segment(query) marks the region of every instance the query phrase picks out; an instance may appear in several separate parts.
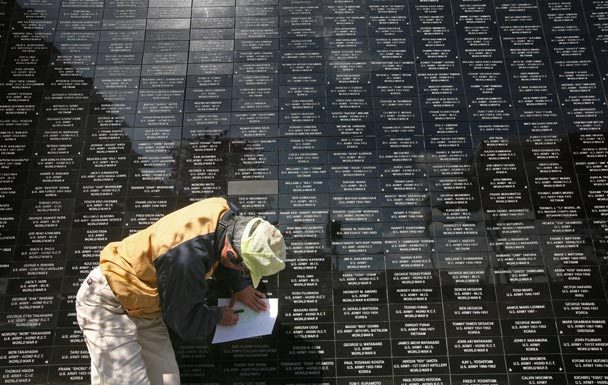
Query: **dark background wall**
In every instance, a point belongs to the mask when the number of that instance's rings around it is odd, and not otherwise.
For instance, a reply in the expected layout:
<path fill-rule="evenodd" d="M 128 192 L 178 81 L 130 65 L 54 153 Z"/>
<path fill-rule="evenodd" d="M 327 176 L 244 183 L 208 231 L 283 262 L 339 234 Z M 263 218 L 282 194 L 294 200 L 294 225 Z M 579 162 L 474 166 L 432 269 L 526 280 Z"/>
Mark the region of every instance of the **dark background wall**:
<path fill-rule="evenodd" d="M 59 0 L 0 0 L 0 383 L 79 384 L 88 382 L 88 356 L 75 320 L 74 296 L 81 281 L 96 264 L 101 247 L 151 224 L 162 215 L 206 196 L 227 195 L 246 214 L 261 215 L 278 224 L 289 242 L 287 270 L 263 282 L 267 294 L 280 299 L 280 318 L 272 336 L 221 345 L 175 341 L 184 384 L 255 384 L 602 385 L 608 381 L 608 305 L 606 301 L 608 208 L 608 121 L 605 84 L 608 67 L 608 1 L 604 0 Z"/>

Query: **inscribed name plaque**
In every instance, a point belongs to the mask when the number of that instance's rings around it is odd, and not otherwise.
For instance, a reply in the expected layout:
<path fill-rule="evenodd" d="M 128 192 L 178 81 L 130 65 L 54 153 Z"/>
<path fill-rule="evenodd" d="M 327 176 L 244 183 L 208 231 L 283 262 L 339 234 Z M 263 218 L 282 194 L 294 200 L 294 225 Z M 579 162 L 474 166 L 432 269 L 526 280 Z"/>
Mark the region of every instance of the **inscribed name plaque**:
<path fill-rule="evenodd" d="M 158 0 L 26 0 L 0 5 L 0 195 L 0 374 L 5 383 L 42 384 L 90 384 L 90 362 L 74 308 L 76 292 L 106 245 L 146 228 L 167 213 L 203 198 L 224 195 L 245 215 L 264 217 L 279 227 L 287 245 L 285 270 L 262 280 L 259 289 L 278 302 L 277 322 L 269 335 L 212 345 L 202 341 L 173 341 L 183 383 L 201 384 L 462 385 L 601 385 L 607 381 L 608 151 L 606 0 L 466 0 L 410 1 L 178 0 L 168 4 Z"/>

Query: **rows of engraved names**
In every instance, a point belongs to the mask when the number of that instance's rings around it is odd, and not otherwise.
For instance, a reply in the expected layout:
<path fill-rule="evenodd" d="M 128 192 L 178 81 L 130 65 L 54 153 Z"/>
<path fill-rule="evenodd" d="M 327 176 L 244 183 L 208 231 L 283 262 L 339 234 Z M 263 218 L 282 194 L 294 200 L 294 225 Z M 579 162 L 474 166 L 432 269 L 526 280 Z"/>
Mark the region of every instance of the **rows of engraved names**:
<path fill-rule="evenodd" d="M 281 194 L 273 207 L 273 203 L 259 198 L 240 199 L 240 202 L 249 203 L 254 210 L 287 209 L 292 207 L 296 213 L 291 215 L 305 215 L 310 212 L 313 216 L 312 208 L 328 209 L 324 212 L 326 218 L 329 213 L 332 219 L 344 217 L 347 220 L 362 214 L 366 220 L 374 220 L 369 218 L 389 218 L 389 216 L 380 217 L 380 212 L 384 214 L 384 209 L 382 211 L 371 210 L 360 214 L 362 210 L 351 208 L 357 205 L 371 204 L 372 206 L 376 205 L 388 206 L 386 211 L 387 215 L 392 215 L 393 218 L 399 215 L 408 215 L 408 214 L 401 214 L 401 209 L 392 209 L 390 206 L 404 206 L 418 208 L 410 211 L 412 216 L 419 212 L 421 207 L 425 205 L 425 203 L 430 198 L 437 196 L 433 202 L 443 203 L 443 200 L 448 200 L 442 213 L 434 217 L 437 220 L 463 220 L 464 219 L 475 221 L 481 217 L 475 216 L 478 214 L 463 212 L 460 206 L 468 204 L 475 201 L 480 202 L 481 198 L 479 196 L 467 196 L 466 194 L 459 196 L 449 187 L 474 186 L 483 182 L 469 178 L 464 179 L 449 178 L 453 180 L 446 181 L 448 178 L 441 178 L 444 175 L 451 175 L 439 173 L 437 179 L 437 184 L 433 184 L 433 177 L 429 178 L 429 166 L 436 166 L 438 163 L 441 168 L 438 170 L 450 169 L 451 163 L 465 163 L 466 151 L 460 151 L 462 149 L 474 148 L 472 143 L 467 143 L 466 124 L 449 124 L 454 119 L 457 123 L 466 119 L 474 120 L 488 112 L 485 110 L 480 114 L 469 108 L 467 116 L 455 117 L 453 109 L 462 107 L 463 94 L 456 89 L 454 94 L 456 97 L 451 98 L 432 97 L 434 92 L 439 92 L 441 96 L 443 92 L 451 92 L 449 90 L 457 81 L 449 80 L 452 75 L 440 71 L 438 75 L 431 71 L 426 74 L 419 69 L 425 65 L 424 59 L 426 59 L 428 65 L 430 61 L 437 61 L 437 58 L 442 59 L 438 61 L 449 68 L 450 56 L 440 56 L 445 54 L 441 50 L 434 50 L 434 49 L 427 50 L 428 56 L 423 58 L 418 70 L 422 78 L 428 79 L 428 87 L 425 88 L 425 80 L 422 80 L 418 88 L 413 88 L 402 92 L 392 86 L 382 88 L 385 83 L 383 76 L 387 75 L 379 75 L 375 78 L 373 71 L 371 75 L 365 71 L 380 69 L 380 73 L 385 72 L 391 74 L 386 68 L 392 68 L 390 63 L 372 63 L 372 60 L 379 59 L 386 62 L 391 57 L 403 61 L 404 56 L 399 52 L 394 53 L 379 50 L 377 45 L 372 45 L 370 38 L 365 39 L 339 39 L 339 38 L 326 38 L 317 43 L 304 43 L 303 44 L 322 44 L 329 48 L 323 50 L 323 55 L 330 55 L 330 56 L 322 56 L 325 60 L 330 60 L 335 57 L 331 55 L 344 55 L 336 57 L 340 60 L 353 60 L 353 64 L 335 65 L 340 68 L 336 72 L 336 87 L 319 86 L 317 77 L 309 76 L 307 86 L 311 86 L 311 90 L 308 88 L 302 90 L 299 87 L 284 86 L 283 83 L 288 84 L 290 76 L 281 77 L 280 65 L 287 57 L 276 60 L 280 74 L 259 78 L 247 75 L 247 70 L 255 73 L 264 68 L 273 70 L 275 66 L 241 65 L 241 66 L 212 65 L 213 61 L 200 61 L 207 66 L 191 66 L 199 68 L 201 71 L 212 71 L 211 75 L 195 75 L 185 79 L 183 77 L 186 74 L 181 69 L 187 67 L 177 66 L 173 64 L 183 64 L 183 63 L 171 63 L 169 66 L 161 67 L 156 65 L 140 69 L 131 69 L 135 71 L 131 73 L 138 74 L 138 71 L 142 71 L 141 74 L 152 75 L 152 74 L 161 74 L 158 78 L 150 78 L 148 84 L 150 89 L 162 84 L 164 88 L 167 81 L 175 82 L 175 90 L 180 88 L 180 83 L 194 78 L 193 82 L 208 82 L 207 85 L 216 85 L 212 82 L 221 82 L 228 78 L 230 80 L 230 75 L 223 76 L 224 71 L 236 71 L 240 69 L 246 73 L 238 80 L 243 82 L 256 82 L 257 85 L 260 81 L 266 81 L 270 77 L 273 83 L 276 78 L 277 87 L 272 86 L 268 94 L 263 94 L 262 96 L 278 95 L 276 103 L 266 97 L 260 105 L 244 100 L 241 94 L 237 94 L 239 97 L 225 102 L 220 102 L 219 108 L 217 102 L 209 108 L 209 104 L 199 103 L 199 104 L 192 103 L 190 112 L 184 112 L 184 120 L 186 116 L 192 117 L 192 125 L 198 128 L 205 125 L 214 126 L 218 123 L 227 126 L 229 125 L 230 133 L 236 132 L 241 133 L 246 131 L 267 130 L 267 132 L 275 129 L 278 133 L 271 136 L 295 137 L 293 140 L 284 141 L 295 147 L 293 150 L 284 152 L 282 158 L 283 144 L 278 141 L 255 142 L 252 145 L 250 140 L 243 144 L 243 146 L 264 146 L 262 151 L 259 151 L 262 155 L 250 155 L 244 162 L 259 168 L 264 165 L 278 166 L 276 168 L 269 168 L 268 173 L 261 176 L 270 179 L 279 177 L 283 168 L 278 165 L 292 165 L 286 172 L 294 172 L 299 176 L 302 174 L 299 173 L 316 172 L 320 178 L 318 182 L 300 182 L 299 184 L 289 179 L 281 180 L 281 186 L 287 186 L 286 189 L 300 188 L 300 190 L 295 190 L 293 196 Z M 116 66 L 108 69 L 108 74 L 113 73 L 104 79 L 104 72 L 100 71 L 99 81 L 96 72 L 101 69 L 99 67 L 96 68 L 95 86 L 103 96 L 104 100 L 115 100 L 119 103 L 113 103 L 112 108 L 120 108 L 117 115 L 121 115 L 114 124 L 116 128 L 114 132 L 124 135 L 125 126 L 136 126 L 132 135 L 141 135 L 141 139 L 150 139 L 148 135 L 170 135 L 171 139 L 177 139 L 179 129 L 172 129 L 165 126 L 175 126 L 187 125 L 180 120 L 180 100 L 183 100 L 184 97 L 179 95 L 179 92 L 142 92 L 136 96 L 136 100 L 130 100 L 133 96 L 132 90 L 126 91 L 140 82 L 139 79 L 132 80 L 129 77 L 122 74 L 126 71 L 126 68 L 120 68 L 121 62 L 112 62 L 108 64 L 115 64 Z M 124 181 L 138 180 L 128 178 L 136 178 L 139 175 L 144 180 L 152 180 L 159 181 L 171 176 L 171 172 L 166 170 L 171 168 L 173 160 L 166 156 L 157 156 L 157 154 L 170 154 L 177 142 L 167 143 L 163 140 L 163 144 L 149 140 L 142 142 L 135 155 L 130 150 L 128 142 L 121 147 L 121 144 L 104 144 L 95 146 L 97 139 L 89 139 L 87 135 L 85 144 L 90 144 L 90 153 L 101 154 L 100 157 L 87 155 L 86 159 L 90 159 L 92 164 L 109 169 L 119 168 L 125 170 L 124 172 L 113 173 L 94 173 L 91 180 L 95 182 L 110 181 L 114 184 L 108 188 L 112 190 L 112 186 L 120 189 L 105 195 L 99 193 L 99 184 L 92 184 L 95 194 L 100 194 L 103 199 L 88 199 L 87 209 L 100 210 L 103 212 L 111 207 L 122 207 L 125 203 L 121 199 L 124 196 Z M 410 226 L 409 231 L 405 226 L 393 225 L 382 223 L 382 228 L 373 233 L 373 225 L 371 233 L 369 229 L 365 232 L 370 226 L 366 225 L 349 230 L 336 229 L 339 235 L 348 238 L 348 234 L 360 235 L 364 231 L 363 241 L 343 240 L 336 239 L 332 244 L 336 246 L 334 253 L 339 259 L 342 254 L 345 260 L 345 264 L 352 263 L 353 265 L 346 265 L 346 266 L 364 266 L 367 268 L 378 269 L 378 265 L 371 262 L 365 262 L 365 260 L 377 260 L 377 258 L 359 258 L 356 254 L 375 255 L 382 252 L 385 247 L 389 247 L 388 252 L 397 254 L 422 252 L 431 253 L 428 249 L 432 244 L 440 254 L 441 250 L 454 250 L 453 247 L 456 247 L 459 251 L 483 251 L 486 243 L 483 235 L 476 235 L 480 239 L 454 239 L 448 236 L 438 242 L 391 242 L 391 238 L 405 232 L 411 234 L 410 232 L 416 226 Z M 437 148 L 437 151 L 428 151 L 423 155 L 410 155 L 410 157 L 404 159 L 417 161 L 419 159 L 428 159 L 429 164 L 421 167 L 418 181 L 411 182 L 407 179 L 395 182 L 391 177 L 383 180 L 376 177 L 378 174 L 374 172 L 383 167 L 388 168 L 398 161 L 402 161 L 402 158 L 396 158 L 396 154 L 390 152 L 395 149 L 408 150 L 425 145 L 427 149 Z M 323 146 L 333 146 L 333 144 L 322 143 L 322 140 L 307 140 L 311 126 L 321 132 L 328 132 L 323 130 L 336 130 L 337 134 L 342 135 L 346 129 L 348 132 L 366 132 L 366 133 L 386 134 L 385 148 L 373 143 L 370 145 L 369 150 L 366 147 L 365 140 L 374 142 L 374 138 L 359 139 L 352 140 L 351 138 L 344 140 L 344 149 L 324 147 Z M 309 96 L 326 95 L 324 101 L 328 111 L 324 113 L 316 110 L 312 105 L 313 112 L 305 114 L 286 113 L 282 116 L 281 113 L 259 113 L 257 109 L 272 111 L 276 106 L 291 108 L 293 112 L 294 100 L 287 97 L 281 102 L 281 86 L 285 93 L 308 94 Z M 553 149 L 550 151 L 545 150 L 547 146 L 555 145 L 556 140 L 563 140 L 559 135 L 554 136 L 546 135 L 533 138 L 529 150 L 530 155 L 523 166 L 529 172 L 531 168 L 539 167 L 539 159 L 547 159 L 547 156 L 561 160 L 558 152 L 557 155 L 549 154 L 547 152 L 557 153 Z M 159 198 L 158 195 L 163 193 L 163 184 L 150 191 L 150 197 L 137 199 L 136 197 L 131 198 L 128 204 L 132 204 L 132 207 L 142 207 L 142 205 L 151 205 L 155 208 L 148 218 L 140 213 L 132 215 L 139 215 L 137 224 L 143 225 L 158 215 L 159 209 L 166 202 L 172 202 L 171 192 L 164 193 L 165 198 Z M 421 119 L 425 120 L 425 130 L 431 126 L 427 122 L 440 121 L 436 124 L 438 134 L 435 137 L 424 136 L 424 141 L 419 140 L 413 143 L 402 143 L 395 134 L 401 132 L 398 128 L 392 128 L 388 122 L 394 122 L 396 118 L 400 125 L 403 125 L 403 122 L 408 122 L 413 132 L 422 132 L 422 125 L 418 122 Z M 37 222 L 37 221 L 48 221 L 49 219 L 38 219 L 43 212 L 56 212 L 57 208 L 70 207 L 69 204 L 74 204 L 69 191 L 54 191 L 52 187 L 49 190 L 45 184 L 41 197 L 59 196 L 64 199 L 59 203 L 43 204 L 45 208 L 35 212 L 38 217 L 32 215 L 34 227 L 40 228 L 40 224 L 44 227 L 44 222 Z M 481 124 L 479 126 L 488 129 L 504 129 L 505 126 L 508 130 L 512 130 L 514 122 L 517 119 L 518 123 L 525 122 L 526 124 L 530 116 L 535 116 L 531 111 L 537 113 L 539 109 L 529 108 L 530 104 L 523 104 L 520 111 L 517 106 L 515 112 L 521 115 L 514 115 L 516 118 L 510 118 L 509 123 L 496 123 L 501 121 L 493 115 L 492 123 Z M 497 210 L 500 210 L 500 204 L 510 205 L 510 204 L 521 205 L 522 200 L 521 194 L 506 193 L 500 188 L 496 189 L 495 196 L 489 195 L 483 203 L 484 209 L 491 207 L 493 204 L 499 206 Z M 344 375 L 359 374 L 376 374 L 373 370 L 379 370 L 380 373 L 385 373 L 385 369 L 377 368 L 377 363 L 362 363 L 359 364 L 340 360 L 340 373 Z M 119 231 L 120 225 L 118 223 L 121 219 L 112 216 L 94 215 L 88 217 L 83 216 L 81 223 L 91 223 L 92 218 L 101 227 L 109 227 Z M 548 242 L 561 242 L 567 244 L 577 252 L 587 250 L 573 245 L 574 240 L 581 237 L 583 240 L 580 244 L 588 247 L 589 239 L 578 234 L 570 237 L 554 237 Z M 42 238 L 26 238 L 26 241 L 19 241 L 18 244 L 38 243 L 41 242 L 56 243 L 59 240 L 59 244 L 65 243 L 65 241 L 61 242 L 60 234 L 50 234 L 50 238 L 46 238 L 47 235 L 34 234 Z M 354 291 L 348 293 L 349 295 L 339 301 L 345 302 L 356 300 L 358 302 L 371 295 L 372 300 L 382 301 L 382 295 L 377 295 L 377 298 L 373 294 L 373 290 L 368 293 Z M 368 168 L 364 183 L 356 183 L 349 179 L 356 176 L 355 170 L 357 170 L 360 163 L 373 164 L 375 168 Z M 151 45 L 149 47 L 156 47 L 151 49 L 154 54 L 148 56 L 152 61 L 169 59 L 183 62 L 183 50 L 181 54 L 171 54 L 161 55 L 155 52 L 157 46 Z M 490 155 L 486 155 L 490 160 L 496 160 L 497 167 L 504 167 L 505 152 L 498 149 L 489 149 L 487 151 Z M 397 95 L 402 104 L 392 104 L 390 100 L 383 102 L 388 103 L 388 109 L 385 109 L 387 105 L 383 105 L 382 102 L 376 95 L 382 95 L 375 92 L 386 89 L 387 95 Z M 73 126 L 65 120 L 52 118 L 52 111 L 45 122 L 45 128 L 51 121 L 57 122 L 56 129 L 74 129 L 82 126 Z M 352 101 L 347 99 L 354 95 L 356 106 L 362 109 L 372 109 L 371 112 L 366 112 L 367 116 L 359 116 L 355 113 L 344 111 Z M 478 299 L 478 292 L 483 290 L 472 288 L 460 292 L 460 294 L 453 296 L 460 299 Z M 321 63 L 319 67 L 314 60 L 304 67 L 299 67 L 303 74 L 307 74 L 308 68 L 317 71 L 315 68 L 319 68 L 318 72 L 313 73 L 320 73 L 324 70 L 327 71 L 327 63 Z M 43 149 L 43 151 L 53 151 L 50 156 L 62 155 L 70 151 L 69 146 L 40 146 L 52 149 Z M 392 116 L 377 115 L 378 111 L 402 111 L 402 106 L 412 106 L 410 117 L 400 113 Z M 493 135 L 491 144 L 497 147 L 505 145 L 509 146 L 518 139 L 514 131 L 510 131 L 512 139 L 508 138 L 502 142 L 495 140 Z M 417 113 L 417 103 L 423 103 L 435 109 L 430 109 L 427 117 Z M 218 151 L 225 144 L 218 143 L 216 147 L 210 147 L 206 143 L 198 149 L 203 153 Z M 602 135 L 581 135 L 582 138 L 581 142 L 598 143 L 597 140 L 602 139 Z M 307 123 L 308 125 L 291 125 L 285 133 L 278 129 L 281 124 L 289 123 L 293 120 Z M 242 177 L 244 179 L 257 179 L 260 178 L 259 174 L 250 174 L 252 171 L 243 171 L 242 174 L 235 172 L 236 177 Z M 102 127 L 102 122 L 107 122 L 111 124 L 112 119 L 98 118 L 94 123 L 87 121 L 87 127 Z M 51 162 L 56 162 L 48 166 L 48 168 L 58 168 L 57 162 L 63 165 L 67 162 L 69 168 L 70 162 L 66 158 L 51 158 Z M 364 238 L 375 238 L 381 230 L 387 245 L 380 245 L 377 242 L 370 242 Z M 370 78 L 373 83 L 374 79 L 379 79 L 371 86 L 374 93 L 374 98 L 366 97 L 371 93 L 365 85 L 365 79 Z M 587 147 L 582 152 L 579 164 L 582 163 L 586 166 L 590 150 Z M 310 245 L 305 243 L 293 245 L 297 252 L 311 250 Z M 135 171 L 131 161 L 137 162 L 144 159 L 141 164 L 145 169 L 149 169 L 138 174 L 139 170 Z M 256 90 L 256 87 L 246 90 L 245 96 L 251 96 L 252 99 L 260 92 L 267 92 L 263 90 Z M 241 58 L 252 58 L 252 60 L 258 60 L 262 56 L 272 58 L 273 56 L 265 56 L 266 53 L 256 56 L 255 54 L 242 54 Z M 451 135 L 445 136 L 446 131 L 441 130 L 461 130 L 456 132 L 466 132 L 459 138 Z M 516 219 L 532 219 L 535 215 L 528 209 L 525 215 L 518 214 Z M 413 39 L 390 42 L 390 44 L 403 43 L 405 46 L 415 44 Z M 488 186 L 504 186 L 504 182 L 496 181 L 497 178 L 488 181 Z M 409 66 L 409 82 L 411 83 L 415 69 L 413 63 L 405 65 Z M 230 160 L 218 160 L 211 155 L 207 160 L 222 165 Z M 70 219 L 61 217 L 50 219 L 56 223 L 48 225 L 51 227 L 64 220 L 67 223 Z M 394 298 L 407 298 L 407 297 L 398 297 L 406 295 L 406 290 L 395 290 Z M 539 176 L 537 186 L 545 187 L 550 182 Z M 543 197 L 532 197 L 534 199 L 534 208 L 543 204 Z M 529 127 L 535 127 L 529 131 L 539 130 L 543 126 L 541 123 L 530 123 Z M 212 52 L 218 51 L 218 48 L 229 48 L 223 51 L 231 51 L 233 47 L 213 45 Z M 110 135 L 111 140 L 111 130 L 98 130 L 103 132 L 90 134 L 94 137 L 94 135 Z M 575 214 L 573 216 L 581 216 L 581 209 L 575 207 L 568 209 Z M 367 65 L 361 66 L 357 61 L 366 58 L 365 51 L 368 50 Z M 119 156 L 117 162 L 111 159 L 112 156 L 107 154 L 124 154 L 126 156 L 123 158 Z M 151 100 L 163 100 L 161 103 L 151 101 L 149 103 L 139 102 L 149 96 Z M 455 223 L 452 228 L 470 228 L 466 224 Z M 356 27 L 365 23 L 357 23 L 356 21 L 353 24 L 355 26 L 355 31 L 360 32 L 364 36 L 363 30 Z M 394 189 L 392 192 L 396 193 L 393 196 L 387 194 L 379 194 L 387 189 Z M 448 152 L 440 150 L 442 145 L 448 148 L 456 148 L 457 150 Z M 386 56 L 373 57 L 369 54 L 374 49 L 378 53 Z M 548 165 L 538 173 L 553 169 L 555 170 L 555 165 Z M 469 368 L 479 370 L 480 363 L 471 363 Z M 359 72 L 352 76 L 340 72 L 345 70 Z M 420 46 L 425 47 L 426 44 L 435 46 L 436 42 L 420 42 Z M 401 171 L 407 173 L 416 166 L 403 167 Z M 353 82 L 361 83 L 357 87 L 343 86 Z M 355 156 L 349 156 L 348 152 L 356 149 L 359 152 Z M 526 288 L 521 288 L 520 292 L 534 293 L 534 290 L 527 290 Z M 332 47 L 332 44 L 350 44 L 350 46 Z M 382 347 L 372 348 L 371 352 L 381 352 Z M 90 237 L 98 231 L 88 231 L 85 236 Z M 290 67 L 295 65 L 286 65 L 285 73 L 290 74 Z M 446 85 L 441 85 L 441 87 L 433 87 L 437 82 L 445 82 Z M 424 226 L 418 226 L 423 228 L 423 237 L 428 238 L 429 230 L 424 233 Z M 245 111 L 241 114 L 237 114 L 236 112 L 226 115 L 228 111 Z M 306 282 L 309 279 L 314 282 L 314 277 L 304 277 L 303 281 Z M 97 235 L 97 241 L 103 240 L 104 234 Z M 505 243 L 507 246 L 503 246 L 500 242 L 497 242 L 498 247 L 508 247 L 508 240 Z M 177 102 L 175 104 L 165 102 L 174 98 Z M 581 274 L 585 269 L 579 269 L 579 273 L 571 272 L 572 275 Z M 261 122 L 267 124 L 261 127 L 253 127 Z M 565 292 L 567 296 L 575 296 L 574 292 Z M 348 347 L 346 351 L 356 351 L 355 347 Z M 340 34 L 340 31 L 329 32 L 329 35 Z M 408 370 L 409 365 L 404 363 L 402 369 Z M 222 110 L 231 102 L 230 110 Z M 69 64 L 79 63 L 80 58 L 71 59 L 76 61 Z M 325 166 L 335 164 L 343 165 L 342 167 Z M 590 257 L 583 252 L 582 260 Z M 150 158 L 143 155 L 149 149 Z M 534 251 L 533 241 L 529 245 L 529 248 Z M 294 278 L 294 286 L 297 286 L 298 277 Z M 232 84 L 232 95 L 234 95 L 235 83 Z M 515 180 L 521 183 L 529 183 L 530 179 L 528 181 Z M 186 110 L 189 103 L 184 103 L 183 109 Z M 591 292 L 597 292 L 597 286 L 591 289 Z M 353 51 L 352 47 L 359 47 L 359 51 Z M 125 139 L 125 136 L 120 136 L 118 142 Z M 231 12 L 230 10 L 218 10 L 218 12 Z M 398 79 L 390 79 L 385 82 L 398 81 Z M 445 224 L 444 222 L 437 222 L 439 227 Z M 538 261 L 538 253 L 530 253 L 530 255 L 536 254 L 536 261 Z M 454 347 L 454 354 L 457 355 L 458 348 Z M 74 124 L 78 121 L 77 117 L 71 121 Z M 63 176 L 53 175 L 53 178 L 62 178 Z M 543 243 L 543 249 L 544 252 L 548 247 Z M 423 100 L 420 95 L 429 95 Z M 323 127 L 314 123 L 323 122 Z M 552 238 L 542 233 L 541 237 Z M 149 24 L 159 26 L 161 22 Z M 221 62 L 225 61 L 226 56 L 221 57 Z M 433 186 L 439 186 L 440 190 L 435 190 Z M 532 187 L 534 193 L 540 189 Z M 549 194 L 549 203 L 553 198 L 550 196 L 555 194 Z M 176 48 L 162 48 L 170 51 Z M 466 89 L 467 98 L 471 93 Z M 110 106 L 100 106 L 99 108 L 109 108 Z M 168 108 L 168 110 L 158 110 L 158 108 Z M 552 212 L 548 212 L 547 217 L 551 217 Z M 504 62 L 506 63 L 511 59 L 507 57 Z M 412 95 L 409 101 L 405 96 Z M 86 192 L 83 192 L 84 195 L 78 195 L 79 197 L 86 196 Z M 295 155 L 292 154 L 296 151 L 302 151 Z M 237 88 L 236 92 L 241 92 L 241 88 Z M 511 227 L 516 227 L 517 224 L 510 224 Z M 532 297 L 539 294 L 527 294 Z M 175 75 L 175 80 L 168 80 Z M 558 294 L 560 289 L 553 289 Z M 500 294 L 500 299 L 507 294 Z M 133 112 L 130 114 L 123 114 L 123 112 Z M 112 23 L 107 24 L 110 30 Z M 301 107 L 301 104 L 295 104 L 296 107 Z M 482 143 L 482 135 L 478 139 Z M 458 38 L 458 44 L 461 44 L 461 40 Z M 115 104 L 120 104 L 119 107 L 114 107 Z M 306 194 L 301 194 L 303 188 Z M 404 197 L 404 191 L 409 191 Z M 532 205 L 522 205 L 530 208 Z M 425 208 L 425 211 L 430 211 L 430 208 Z M 504 214 L 504 208 L 499 212 Z M 337 276 L 335 282 L 340 282 Z M 373 288 L 373 282 L 368 285 Z M 311 332 L 301 332 L 312 335 Z M 205 48 L 203 43 L 199 47 Z M 558 217 L 565 215 L 558 213 Z M 296 247 L 301 246 L 304 249 L 299 249 Z M 437 12 L 431 9 L 428 12 Z M 330 173 L 336 172 L 332 177 Z M 463 73 L 468 73 L 463 68 Z M 330 95 L 335 95 L 335 100 Z M 431 342 L 427 345 L 434 346 Z M 142 126 L 140 131 L 136 129 Z M 71 166 L 76 170 L 77 166 Z M 601 213 L 597 215 L 601 219 Z M 501 226 L 509 226 L 502 223 Z M 482 293 L 482 297 L 488 294 Z M 341 356 L 346 353 L 338 353 Z M 32 151 L 25 149 L 24 152 Z M 112 58 L 106 60 L 117 60 Z M 429 218 L 428 216 L 418 218 Z M 63 57 L 61 60 L 66 63 Z M 124 86 L 125 83 L 131 86 Z M 483 101 L 476 100 L 483 104 Z M 558 166 L 565 167 L 558 163 Z M 376 194 L 369 194 L 370 191 Z M 420 191 L 422 194 L 415 194 Z M 389 44 L 389 43 L 383 42 L 382 44 Z M 247 63 L 246 59 L 242 63 Z M 263 83 L 265 87 L 268 83 Z M 139 111 L 144 111 L 143 115 Z M 132 124 L 128 119 L 132 119 Z M 133 138 L 136 136 L 126 136 Z M 240 158 L 238 162 L 243 162 Z M 285 194 L 290 194 L 291 190 Z M 552 210 L 552 206 L 547 209 Z M 591 215 L 591 217 L 596 217 L 596 215 Z M 506 261 L 508 257 L 503 257 Z M 341 263 L 340 259 L 336 263 Z M 416 343 L 412 341 L 412 346 Z M 334 298 L 331 303 L 336 301 Z M 354 123 L 348 123 L 354 120 Z M 385 150 L 382 154 L 379 152 Z M 385 201 L 377 199 L 386 199 Z M 323 209 L 320 215 L 323 215 Z M 540 212 L 542 218 L 544 215 Z M 348 223 L 342 224 L 348 226 Z M 440 258 L 440 255 L 437 255 L 437 258 Z M 363 282 L 369 282 L 369 279 Z M 293 299 L 284 299 L 288 301 Z M 424 22 L 419 23 L 421 26 Z M 132 183 L 133 186 L 138 184 Z M 347 20 L 339 20 L 343 22 Z M 346 29 L 342 33 L 346 33 Z M 302 44 L 302 43 L 294 43 L 294 44 Z M 205 52 L 204 48 L 201 52 Z M 488 76 L 488 75 L 480 75 L 480 76 Z M 223 107 L 221 103 L 225 103 Z M 585 272 L 584 274 L 592 274 Z M 596 275 L 588 275 L 588 276 L 596 276 Z M 294 70 L 294 73 L 299 74 Z M 310 151 L 311 148 L 315 151 Z M 511 155 L 512 158 L 516 155 Z M 112 225 L 113 220 L 115 225 Z M 160 128 L 153 128 L 159 126 Z M 207 165 L 208 163 L 201 163 Z M 374 43 L 377 44 L 377 40 Z M 137 113 L 134 112 L 137 109 Z"/>

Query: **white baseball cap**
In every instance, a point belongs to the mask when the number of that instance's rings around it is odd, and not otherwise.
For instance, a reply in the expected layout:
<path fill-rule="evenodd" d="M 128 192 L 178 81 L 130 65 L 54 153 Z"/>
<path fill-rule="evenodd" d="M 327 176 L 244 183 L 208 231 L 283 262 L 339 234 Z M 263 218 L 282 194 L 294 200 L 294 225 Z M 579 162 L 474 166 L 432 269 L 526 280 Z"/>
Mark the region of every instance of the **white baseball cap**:
<path fill-rule="evenodd" d="M 285 263 L 286 247 L 283 236 L 279 230 L 273 225 L 267 221 L 261 218 L 253 218 L 247 222 L 240 239 L 240 255 L 251 276 L 253 287 L 257 287 L 262 277 L 272 275 L 277 273 L 285 268 Z"/>

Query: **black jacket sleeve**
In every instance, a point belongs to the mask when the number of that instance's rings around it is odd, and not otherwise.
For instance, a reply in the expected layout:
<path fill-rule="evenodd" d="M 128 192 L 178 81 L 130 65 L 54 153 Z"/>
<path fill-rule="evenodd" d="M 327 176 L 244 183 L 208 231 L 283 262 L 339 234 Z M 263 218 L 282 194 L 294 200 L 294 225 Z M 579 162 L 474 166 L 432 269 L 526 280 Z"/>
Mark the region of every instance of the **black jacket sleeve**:
<path fill-rule="evenodd" d="M 164 322 L 182 339 L 188 341 L 206 338 L 211 334 L 221 318 L 221 309 L 216 306 L 208 306 L 205 302 L 205 294 L 207 290 L 205 275 L 211 266 L 212 258 L 205 242 L 201 242 L 195 238 L 172 249 L 155 261 L 158 283 L 158 290 L 160 297 Z"/>

